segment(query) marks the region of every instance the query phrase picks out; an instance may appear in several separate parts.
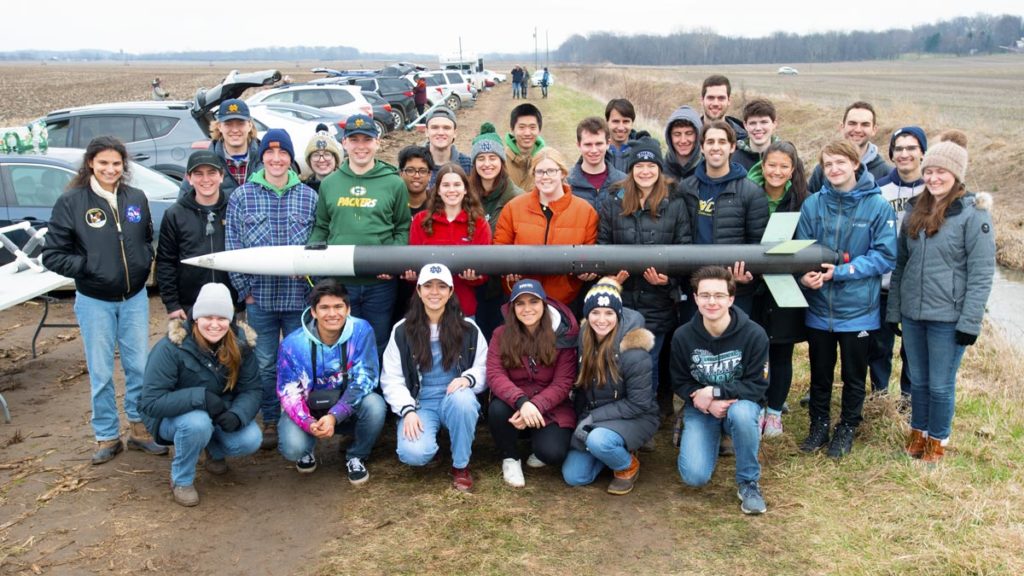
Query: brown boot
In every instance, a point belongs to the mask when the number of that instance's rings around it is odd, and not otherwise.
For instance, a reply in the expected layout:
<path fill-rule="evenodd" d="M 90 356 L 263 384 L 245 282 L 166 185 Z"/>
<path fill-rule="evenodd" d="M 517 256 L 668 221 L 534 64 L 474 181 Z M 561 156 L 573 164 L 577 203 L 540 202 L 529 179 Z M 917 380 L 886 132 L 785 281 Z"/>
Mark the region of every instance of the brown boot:
<path fill-rule="evenodd" d="M 91 463 L 94 465 L 99 465 L 107 462 L 111 460 L 118 454 L 123 451 L 123 445 L 120 439 L 117 439 L 97 442 L 97 449 L 91 457 Z"/>
<path fill-rule="evenodd" d="M 129 449 L 134 449 L 155 455 L 165 455 L 169 451 L 168 447 L 157 443 L 149 433 L 142 422 L 130 422 L 129 433 L 127 439 L 127 445 Z"/>
<path fill-rule="evenodd" d="M 927 439 L 921 430 L 912 429 L 911 430 L 905 450 L 906 454 L 912 458 L 917 459 L 921 459 L 926 449 Z"/>
<path fill-rule="evenodd" d="M 940 462 L 944 455 L 944 447 L 941 440 L 929 437 L 926 441 L 927 443 L 924 453 L 921 458 L 922 461 L 929 464 L 936 464 Z"/>
<path fill-rule="evenodd" d="M 620 471 L 614 471 L 613 476 L 613 480 L 608 484 L 607 492 L 616 495 L 624 495 L 630 493 L 634 487 L 639 475 L 639 461 L 636 455 L 631 455 L 631 463 L 627 469 Z"/>

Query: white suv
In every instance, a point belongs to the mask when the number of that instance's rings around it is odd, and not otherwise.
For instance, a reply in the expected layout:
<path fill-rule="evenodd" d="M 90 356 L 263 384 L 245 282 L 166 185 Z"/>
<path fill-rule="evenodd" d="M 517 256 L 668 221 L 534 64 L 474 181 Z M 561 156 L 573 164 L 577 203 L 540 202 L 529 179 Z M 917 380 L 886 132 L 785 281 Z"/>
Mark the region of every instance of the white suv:
<path fill-rule="evenodd" d="M 444 102 L 450 108 L 457 111 L 460 107 L 472 107 L 475 103 L 477 89 L 464 76 L 459 70 L 432 70 L 431 71 L 411 73 L 406 77 L 415 82 L 417 77 L 433 78 L 435 85 L 445 91 L 450 93 L 445 96 Z M 432 84 L 428 79 L 428 85 Z"/>
<path fill-rule="evenodd" d="M 348 116 L 363 114 L 372 117 L 372 106 L 362 94 L 360 86 L 342 85 L 293 84 L 258 92 L 246 100 L 249 104 L 272 103 L 289 103 L 306 105 L 332 112 L 339 115 Z"/>

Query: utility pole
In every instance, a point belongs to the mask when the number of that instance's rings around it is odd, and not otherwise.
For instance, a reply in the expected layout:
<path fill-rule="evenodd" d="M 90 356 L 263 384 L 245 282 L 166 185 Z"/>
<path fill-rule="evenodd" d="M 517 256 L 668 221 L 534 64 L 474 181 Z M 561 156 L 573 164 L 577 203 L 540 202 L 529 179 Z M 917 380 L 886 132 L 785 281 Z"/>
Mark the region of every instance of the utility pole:
<path fill-rule="evenodd" d="M 537 28 L 535 27 L 533 35 L 535 42 L 535 57 L 534 70 L 536 71 L 538 67 L 538 61 L 539 63 L 538 54 L 538 45 Z"/>
<path fill-rule="evenodd" d="M 549 50 L 549 30 L 546 29 L 545 34 L 546 51 L 545 66 L 546 67 L 550 66 L 549 57 L 550 57 Z"/>

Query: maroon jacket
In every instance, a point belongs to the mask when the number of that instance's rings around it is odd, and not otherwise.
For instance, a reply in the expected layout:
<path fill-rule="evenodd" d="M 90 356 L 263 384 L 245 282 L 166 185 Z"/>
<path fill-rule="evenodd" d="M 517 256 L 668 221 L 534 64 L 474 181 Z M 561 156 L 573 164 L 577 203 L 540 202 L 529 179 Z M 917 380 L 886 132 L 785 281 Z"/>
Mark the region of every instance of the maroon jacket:
<path fill-rule="evenodd" d="M 500 326 L 495 329 L 488 347 L 487 364 L 487 383 L 494 397 L 517 409 L 528 400 L 539 409 L 546 422 L 554 421 L 562 428 L 574 429 L 576 425 L 576 414 L 568 395 L 576 378 L 578 365 L 575 344 L 579 331 L 578 323 L 566 306 L 548 298 L 549 313 L 553 307 L 561 317 L 556 333 L 556 345 L 559 349 L 553 366 L 538 365 L 531 369 L 528 357 L 523 357 L 521 365 L 508 370 L 503 367 L 501 361 L 501 337 L 506 327 Z"/>

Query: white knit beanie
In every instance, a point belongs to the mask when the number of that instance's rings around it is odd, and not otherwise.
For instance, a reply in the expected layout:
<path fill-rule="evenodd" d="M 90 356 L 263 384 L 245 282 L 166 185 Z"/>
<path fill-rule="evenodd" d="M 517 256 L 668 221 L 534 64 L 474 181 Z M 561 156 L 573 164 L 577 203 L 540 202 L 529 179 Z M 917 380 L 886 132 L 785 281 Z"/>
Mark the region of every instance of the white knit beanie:
<path fill-rule="evenodd" d="M 201 289 L 192 309 L 192 318 L 196 319 L 207 316 L 215 316 L 230 319 L 234 317 L 234 311 L 230 291 L 224 284 L 218 283 L 207 283 Z"/>

